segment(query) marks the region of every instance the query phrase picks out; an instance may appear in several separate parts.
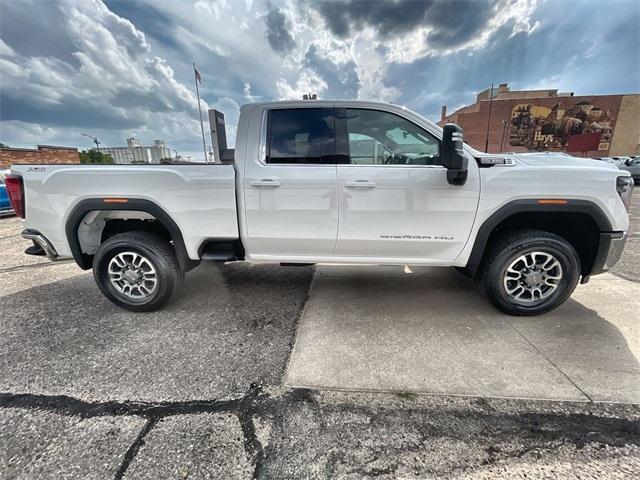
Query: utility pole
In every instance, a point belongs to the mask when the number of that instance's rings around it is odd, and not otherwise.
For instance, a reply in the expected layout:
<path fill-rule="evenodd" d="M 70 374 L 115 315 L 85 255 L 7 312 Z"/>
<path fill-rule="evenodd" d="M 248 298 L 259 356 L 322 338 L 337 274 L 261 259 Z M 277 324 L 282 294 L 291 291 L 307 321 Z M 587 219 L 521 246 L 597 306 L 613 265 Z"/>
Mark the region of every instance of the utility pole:
<path fill-rule="evenodd" d="M 489 109 L 487 125 L 486 139 L 485 148 L 485 152 L 489 153 L 488 150 L 489 137 L 490 127 L 491 115 L 492 111 L 492 107 L 493 93 L 494 85 L 492 82 L 489 97 Z"/>
<path fill-rule="evenodd" d="M 96 151 L 97 149 L 98 151 L 100 142 L 99 143 L 98 138 L 91 135 L 85 133 L 81 133 L 81 135 L 85 136 L 92 139 L 96 146 Z"/>
<path fill-rule="evenodd" d="M 200 122 L 202 137 L 203 146 L 204 158 L 205 163 L 209 163 L 208 160 L 203 123 L 200 101 L 199 89 L 198 84 L 202 82 L 201 76 L 196 67 L 195 61 L 193 63 L 195 82 L 197 97 Z"/>
<path fill-rule="evenodd" d="M 502 120 L 502 128 L 503 126 L 502 132 L 500 148 L 500 153 L 504 152 L 503 151 L 503 148 L 505 136 L 506 128 L 509 123 L 507 120 Z"/>

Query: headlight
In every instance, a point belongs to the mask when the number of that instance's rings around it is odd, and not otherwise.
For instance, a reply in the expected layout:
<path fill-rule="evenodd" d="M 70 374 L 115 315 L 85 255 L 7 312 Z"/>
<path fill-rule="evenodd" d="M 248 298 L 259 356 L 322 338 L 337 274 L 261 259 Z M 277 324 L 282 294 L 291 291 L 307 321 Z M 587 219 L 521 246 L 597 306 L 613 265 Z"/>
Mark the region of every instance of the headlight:
<path fill-rule="evenodd" d="M 631 205 L 632 194 L 634 183 L 632 176 L 621 176 L 617 177 L 616 184 L 616 188 L 619 195 L 628 213 Z"/>

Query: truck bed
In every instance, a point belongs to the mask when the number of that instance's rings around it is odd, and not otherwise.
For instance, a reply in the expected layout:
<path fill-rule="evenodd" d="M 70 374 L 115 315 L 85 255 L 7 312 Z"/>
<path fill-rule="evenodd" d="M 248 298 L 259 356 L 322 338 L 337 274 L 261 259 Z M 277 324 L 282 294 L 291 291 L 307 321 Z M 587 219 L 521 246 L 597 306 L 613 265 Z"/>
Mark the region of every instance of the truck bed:
<path fill-rule="evenodd" d="M 72 257 L 65 231 L 65 224 L 75 205 L 86 199 L 117 198 L 142 199 L 153 202 L 165 211 L 174 221 L 182 233 L 189 259 L 199 259 L 199 248 L 206 239 L 222 237 L 232 239 L 239 238 L 235 188 L 235 171 L 233 165 L 192 164 L 184 165 L 13 165 L 12 172 L 20 174 L 24 180 L 26 203 L 26 213 L 25 228 L 37 228 L 54 246 L 60 257 Z"/>

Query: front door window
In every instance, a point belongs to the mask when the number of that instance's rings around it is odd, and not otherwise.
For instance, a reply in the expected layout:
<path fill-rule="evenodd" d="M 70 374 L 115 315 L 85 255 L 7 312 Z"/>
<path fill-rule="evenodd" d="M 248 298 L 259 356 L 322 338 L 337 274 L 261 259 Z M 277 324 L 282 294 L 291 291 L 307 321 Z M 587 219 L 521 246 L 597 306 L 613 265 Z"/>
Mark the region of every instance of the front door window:
<path fill-rule="evenodd" d="M 389 112 L 361 109 L 346 109 L 346 118 L 350 156 L 350 163 L 358 165 L 439 165 L 439 142 L 426 131 L 409 121 Z"/>

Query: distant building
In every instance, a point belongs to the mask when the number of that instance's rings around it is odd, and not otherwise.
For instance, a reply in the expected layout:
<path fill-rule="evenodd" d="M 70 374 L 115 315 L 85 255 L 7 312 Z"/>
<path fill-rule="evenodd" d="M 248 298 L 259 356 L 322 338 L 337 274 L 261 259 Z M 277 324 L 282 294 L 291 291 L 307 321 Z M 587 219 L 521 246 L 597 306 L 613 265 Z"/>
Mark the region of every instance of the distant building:
<path fill-rule="evenodd" d="M 444 106 L 439 124 L 456 123 L 463 128 L 465 141 L 478 150 L 485 151 L 488 126 L 488 152 L 494 153 L 513 151 L 561 151 L 592 157 L 640 154 L 640 94 L 576 96 L 571 92 L 559 92 L 555 89 L 539 90 L 511 91 L 507 84 L 500 84 L 493 92 L 493 100 L 490 88 L 479 93 L 474 104 L 464 107 L 449 115 Z"/>
<path fill-rule="evenodd" d="M 77 149 L 72 147 L 68 147 L 45 145 L 37 145 L 37 149 L 21 148 L 0 147 L 0 169 L 4 169 L 8 168 L 13 164 L 25 163 L 42 164 L 76 164 L 80 163 L 79 153 Z"/>
<path fill-rule="evenodd" d="M 164 158 L 171 158 L 171 152 L 164 140 L 155 140 L 153 146 L 147 146 L 141 145 L 138 139 L 132 137 L 127 139 L 127 147 L 105 147 L 97 149 L 99 152 L 110 155 L 116 164 L 138 164 L 145 163 L 158 164 Z"/>

